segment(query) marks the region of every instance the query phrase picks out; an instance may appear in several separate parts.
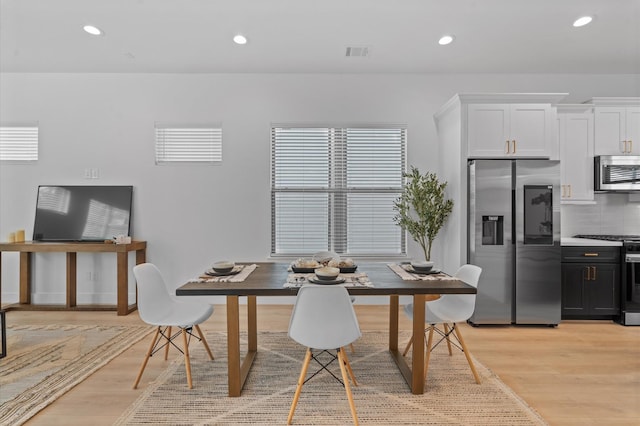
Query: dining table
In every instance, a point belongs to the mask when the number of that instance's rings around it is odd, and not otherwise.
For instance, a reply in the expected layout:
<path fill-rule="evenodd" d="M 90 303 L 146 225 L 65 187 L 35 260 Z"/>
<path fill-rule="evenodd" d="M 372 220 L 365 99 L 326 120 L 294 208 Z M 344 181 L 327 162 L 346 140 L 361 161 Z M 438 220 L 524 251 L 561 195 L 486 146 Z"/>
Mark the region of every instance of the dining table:
<path fill-rule="evenodd" d="M 388 349 L 413 394 L 423 394 L 425 381 L 424 376 L 425 348 L 425 301 L 435 296 L 449 294 L 476 294 L 476 288 L 460 280 L 445 274 L 433 274 L 427 279 L 404 279 L 390 267 L 396 265 L 388 262 L 370 262 L 356 265 L 359 276 L 366 275 L 368 286 L 343 284 L 352 296 L 389 296 L 389 326 Z M 215 281 L 204 279 L 193 279 L 176 289 L 176 296 L 187 298 L 202 296 L 226 296 L 226 313 L 228 364 L 228 394 L 232 397 L 241 396 L 242 390 L 258 350 L 257 296 L 296 296 L 299 286 L 291 285 L 292 270 L 291 264 L 283 262 L 257 262 L 245 264 L 256 268 L 240 282 L 228 280 Z M 399 331 L 399 296 L 413 296 L 413 319 L 412 324 L 413 340 L 411 362 L 409 363 L 398 347 Z M 240 297 L 246 297 L 247 333 L 246 354 L 241 358 Z"/>

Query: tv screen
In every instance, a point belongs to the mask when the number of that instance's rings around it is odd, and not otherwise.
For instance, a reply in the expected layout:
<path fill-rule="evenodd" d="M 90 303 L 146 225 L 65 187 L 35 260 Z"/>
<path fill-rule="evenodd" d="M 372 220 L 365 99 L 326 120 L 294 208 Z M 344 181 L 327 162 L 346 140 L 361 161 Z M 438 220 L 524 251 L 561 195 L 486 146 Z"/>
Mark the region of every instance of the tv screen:
<path fill-rule="evenodd" d="M 133 186 L 66 186 L 40 185 L 38 190 L 33 237 L 33 241 L 100 241 L 109 240 L 118 235 L 130 236 L 131 211 Z"/>

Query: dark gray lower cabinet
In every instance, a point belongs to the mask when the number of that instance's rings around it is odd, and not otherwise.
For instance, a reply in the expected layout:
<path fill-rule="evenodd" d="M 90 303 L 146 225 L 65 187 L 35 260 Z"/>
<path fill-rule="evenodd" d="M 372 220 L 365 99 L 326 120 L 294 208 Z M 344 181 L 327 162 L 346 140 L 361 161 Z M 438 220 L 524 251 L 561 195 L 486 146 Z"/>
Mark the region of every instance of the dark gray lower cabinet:
<path fill-rule="evenodd" d="M 562 266 L 562 319 L 610 319 L 620 314 L 620 247 L 563 247 L 562 252 L 563 261 Z"/>

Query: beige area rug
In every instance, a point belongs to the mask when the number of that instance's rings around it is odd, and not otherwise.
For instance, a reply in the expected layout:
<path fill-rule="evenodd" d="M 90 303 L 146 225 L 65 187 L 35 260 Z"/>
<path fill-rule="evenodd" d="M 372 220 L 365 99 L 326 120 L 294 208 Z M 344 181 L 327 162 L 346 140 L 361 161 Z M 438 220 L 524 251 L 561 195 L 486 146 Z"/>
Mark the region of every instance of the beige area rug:
<path fill-rule="evenodd" d="M 0 425 L 20 425 L 128 348 L 150 333 L 151 329 L 146 326 L 107 326 L 97 325 L 87 326 L 65 325 L 26 325 L 24 326 L 8 326 L 7 331 L 7 357 L 0 360 Z"/>
<path fill-rule="evenodd" d="M 208 341 L 216 357 L 215 361 L 209 361 L 201 344 L 192 344 L 191 354 L 194 389 L 187 388 L 183 361 L 179 357 L 168 365 L 167 370 L 148 386 L 140 397 L 115 423 L 121 425 L 192 425 L 285 424 L 303 359 L 305 349 L 287 337 L 286 333 L 259 333 L 259 351 L 240 398 L 227 397 L 225 335 L 221 333 L 207 333 Z M 382 332 L 367 332 L 355 344 L 355 353 L 348 352 L 359 386 L 352 388 L 360 424 L 397 425 L 403 424 L 464 425 L 545 425 L 545 421 L 487 368 L 476 362 L 476 367 L 482 378 L 482 384 L 476 384 L 463 354 L 459 351 L 450 358 L 445 345 L 440 345 L 432 355 L 426 394 L 412 395 L 387 349 L 387 334 Z M 305 383 L 292 424 L 353 424 L 344 388 L 325 371 Z M 334 362 L 331 369 L 340 377 L 339 366 Z M 307 378 L 312 373 L 312 361 Z"/>

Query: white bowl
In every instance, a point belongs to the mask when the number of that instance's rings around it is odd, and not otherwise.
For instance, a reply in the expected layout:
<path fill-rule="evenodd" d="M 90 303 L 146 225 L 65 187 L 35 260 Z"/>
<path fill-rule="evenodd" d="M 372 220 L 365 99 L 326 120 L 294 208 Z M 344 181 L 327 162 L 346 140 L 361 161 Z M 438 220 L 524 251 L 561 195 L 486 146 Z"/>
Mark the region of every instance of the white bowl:
<path fill-rule="evenodd" d="M 234 262 L 226 261 L 219 261 L 214 263 L 212 267 L 215 272 L 220 273 L 227 273 L 232 271 L 235 265 Z"/>
<path fill-rule="evenodd" d="M 426 273 L 426 272 L 430 272 L 434 265 L 435 264 L 431 261 L 412 261 L 411 264 L 412 268 L 417 272 Z"/>
<path fill-rule="evenodd" d="M 331 267 L 324 267 L 320 268 L 316 268 L 314 272 L 318 279 L 323 280 L 328 280 L 326 281 L 334 280 L 339 276 L 340 270 L 339 268 Z"/>
<path fill-rule="evenodd" d="M 334 252 L 328 251 L 324 251 L 322 252 L 318 252 L 313 255 L 313 260 L 317 261 L 319 263 L 324 266 L 327 266 L 328 262 L 334 259 L 340 260 L 340 257 Z"/>

